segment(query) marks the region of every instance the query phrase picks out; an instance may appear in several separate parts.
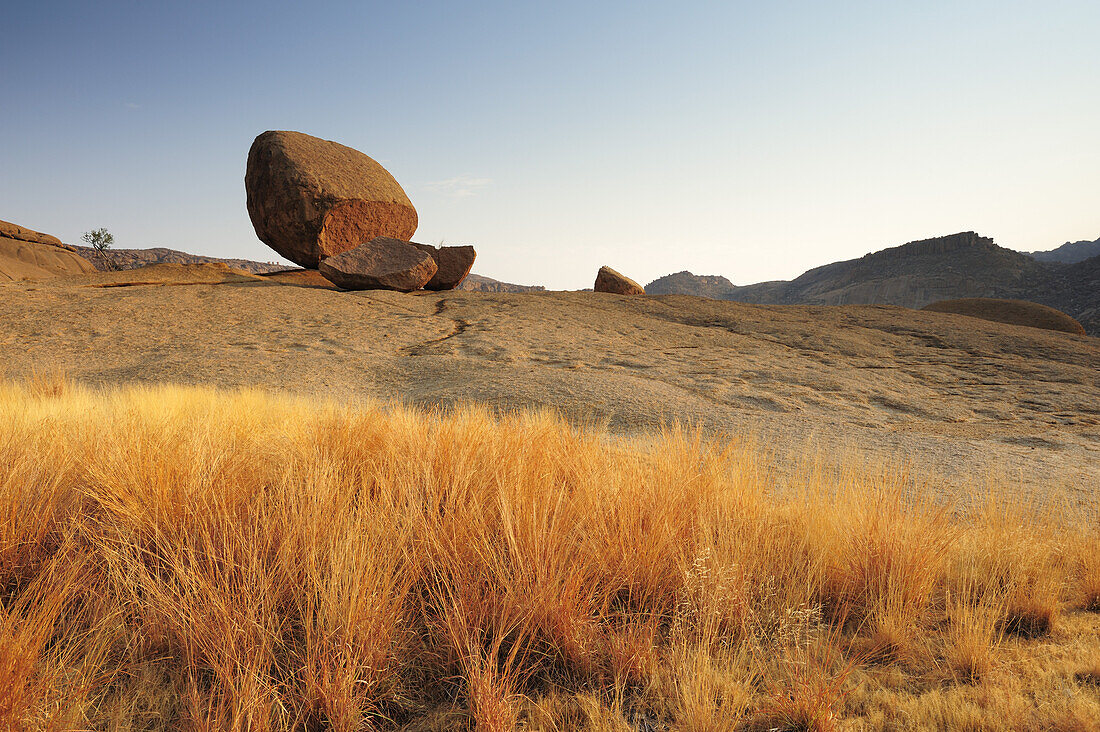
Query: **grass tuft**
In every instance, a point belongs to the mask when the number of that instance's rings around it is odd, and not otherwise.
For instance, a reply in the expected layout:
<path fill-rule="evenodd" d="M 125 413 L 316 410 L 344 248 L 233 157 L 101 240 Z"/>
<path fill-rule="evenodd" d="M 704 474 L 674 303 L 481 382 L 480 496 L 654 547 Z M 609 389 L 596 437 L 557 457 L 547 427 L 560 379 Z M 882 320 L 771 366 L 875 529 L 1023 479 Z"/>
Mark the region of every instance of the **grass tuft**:
<path fill-rule="evenodd" d="M 229 393 L 167 386 L 93 392 L 57 378 L 0 386 L 0 729 L 417 730 L 830 730 L 840 728 L 1073 728 L 1094 713 L 1097 670 L 1077 660 L 1100 656 L 1100 616 L 1079 609 L 1097 606 L 1100 586 L 1095 515 L 1021 499 L 1006 488 L 965 507 L 938 498 L 913 472 L 860 466 L 835 471 L 768 464 L 751 442 L 671 428 L 640 443 L 575 428 L 549 412 L 495 415 L 471 405 L 436 414 L 374 404 L 336 405 L 247 390 Z"/>

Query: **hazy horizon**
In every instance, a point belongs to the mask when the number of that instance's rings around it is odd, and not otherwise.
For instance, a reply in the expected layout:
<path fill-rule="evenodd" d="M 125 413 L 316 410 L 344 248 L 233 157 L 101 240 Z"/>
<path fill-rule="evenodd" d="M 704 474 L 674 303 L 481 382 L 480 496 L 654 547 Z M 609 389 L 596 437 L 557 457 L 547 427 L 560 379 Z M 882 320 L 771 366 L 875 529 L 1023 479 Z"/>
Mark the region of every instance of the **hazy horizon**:
<path fill-rule="evenodd" d="M 1000 2 L 924 3 L 918 9 L 870 3 L 619 3 L 524 6 L 509 3 L 327 4 L 190 3 L 185 6 L 59 3 L 7 7 L 5 43 L 0 47 L 1 218 L 79 243 L 80 233 L 104 225 L 114 234 L 116 248 L 167 247 L 210 256 L 274 261 L 278 256 L 256 238 L 244 206 L 244 166 L 251 139 L 266 129 L 292 129 L 347 144 L 382 162 L 404 187 L 419 212 L 418 242 L 474 243 L 480 255 L 473 271 L 507 281 L 565 289 L 590 287 L 598 266 L 607 264 L 643 283 L 677 271 L 724 275 L 737 284 L 792 278 L 810 268 L 914 240 L 973 230 L 1008 248 L 1034 252 L 1100 236 L 1100 144 L 1094 130 L 1100 114 L 1100 63 L 1094 51 L 1100 6 L 1080 0 L 1048 3 Z"/>

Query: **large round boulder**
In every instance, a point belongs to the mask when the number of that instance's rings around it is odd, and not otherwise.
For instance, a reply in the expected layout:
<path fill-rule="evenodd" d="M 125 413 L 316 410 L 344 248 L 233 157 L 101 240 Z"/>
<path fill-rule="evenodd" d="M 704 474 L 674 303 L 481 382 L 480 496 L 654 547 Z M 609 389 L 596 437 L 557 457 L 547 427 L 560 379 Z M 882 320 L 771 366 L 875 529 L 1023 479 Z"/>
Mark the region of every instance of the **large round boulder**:
<path fill-rule="evenodd" d="M 938 301 L 921 308 L 928 311 L 959 314 L 996 322 L 1060 331 L 1080 335 L 1086 335 L 1084 327 L 1072 317 L 1056 309 L 1036 303 L 1021 300 L 986 298 L 964 298 Z"/>
<path fill-rule="evenodd" d="M 350 147 L 294 131 L 266 131 L 256 138 L 249 151 L 245 179 L 248 211 L 258 238 L 284 257 L 303 267 L 316 268 L 324 258 L 344 252 L 381 235 L 407 241 L 416 230 L 418 222 L 416 210 L 402 188 L 388 171 L 370 157 Z"/>
<path fill-rule="evenodd" d="M 432 256 L 407 242 L 385 237 L 378 237 L 352 249 L 324 259 L 319 266 L 319 273 L 336 285 L 346 290 L 387 289 L 406 292 L 422 288 L 436 273 L 438 268 Z"/>

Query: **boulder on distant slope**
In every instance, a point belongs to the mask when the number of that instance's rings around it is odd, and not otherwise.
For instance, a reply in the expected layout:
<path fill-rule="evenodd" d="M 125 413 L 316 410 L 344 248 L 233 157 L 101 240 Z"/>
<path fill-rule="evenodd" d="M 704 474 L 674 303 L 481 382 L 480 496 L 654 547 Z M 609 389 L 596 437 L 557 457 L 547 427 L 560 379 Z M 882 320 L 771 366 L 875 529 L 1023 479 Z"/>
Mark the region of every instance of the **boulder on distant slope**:
<path fill-rule="evenodd" d="M 323 258 L 339 254 L 381 235 L 407 241 L 415 232 L 418 222 L 416 210 L 400 185 L 378 162 L 353 148 L 298 132 L 286 131 L 267 131 L 258 136 L 249 150 L 245 179 L 248 211 L 258 237 L 282 256 L 306 268 L 317 268 Z"/>
<path fill-rule="evenodd" d="M 625 295 L 645 295 L 645 290 L 638 283 L 607 266 L 602 266 L 598 272 L 594 286 L 595 292 L 604 292 Z"/>
<path fill-rule="evenodd" d="M 349 290 L 384 289 L 408 292 L 422 287 L 432 279 L 438 268 L 432 257 L 408 242 L 386 237 L 376 237 L 370 241 L 342 253 L 326 258 L 320 263 L 319 270 L 324 277 L 341 288 Z"/>
<path fill-rule="evenodd" d="M 410 242 L 414 246 L 430 255 L 435 262 L 438 268 L 437 272 L 428 283 L 424 284 L 424 289 L 437 291 L 454 289 L 463 281 L 470 272 L 476 257 L 476 252 L 473 246 L 444 246 L 438 247 Z"/>
<path fill-rule="evenodd" d="M 942 300 L 925 306 L 922 310 L 963 315 L 1006 324 L 1026 326 L 1070 333 L 1080 335 L 1087 335 L 1084 327 L 1077 320 L 1058 310 L 1038 303 L 1018 300 L 986 298 L 966 298 L 962 299 Z"/>

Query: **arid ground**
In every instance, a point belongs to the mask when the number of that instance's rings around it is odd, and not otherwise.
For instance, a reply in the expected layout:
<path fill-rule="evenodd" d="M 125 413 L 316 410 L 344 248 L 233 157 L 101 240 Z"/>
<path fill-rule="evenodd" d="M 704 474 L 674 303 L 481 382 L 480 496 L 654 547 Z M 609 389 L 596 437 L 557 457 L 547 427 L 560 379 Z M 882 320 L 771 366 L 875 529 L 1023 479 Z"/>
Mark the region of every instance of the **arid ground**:
<path fill-rule="evenodd" d="M 216 265 L 166 265 L 0 285 L 0 418 L 0 727 L 7 729 L 401 730 L 405 732 L 648 732 L 896 730 L 1094 730 L 1100 715 L 1100 500 L 1100 339 L 894 306 L 754 306 L 680 295 L 631 297 L 589 292 L 339 292 L 306 272 L 260 277 Z"/>
<path fill-rule="evenodd" d="M 992 475 L 1037 490 L 1063 486 L 1089 502 L 1100 483 L 1100 339 L 989 322 L 968 317 L 882 306 L 757 306 L 685 296 L 627 297 L 587 292 L 504 293 L 346 292 L 247 275 L 211 265 L 160 265 L 136 271 L 91 274 L 39 282 L 0 284 L 0 356 L 10 378 L 59 371 L 75 382 L 105 386 L 137 382 L 253 386 L 340 398 L 351 394 L 428 406 L 474 401 L 502 409 L 549 406 L 578 422 L 605 422 L 613 433 L 640 437 L 667 422 L 695 423 L 709 431 L 754 434 L 782 463 L 788 455 L 858 455 L 874 463 L 905 463 L 955 489 L 973 488 Z"/>

